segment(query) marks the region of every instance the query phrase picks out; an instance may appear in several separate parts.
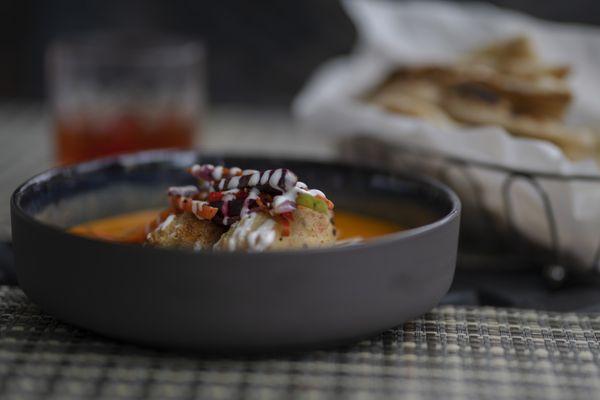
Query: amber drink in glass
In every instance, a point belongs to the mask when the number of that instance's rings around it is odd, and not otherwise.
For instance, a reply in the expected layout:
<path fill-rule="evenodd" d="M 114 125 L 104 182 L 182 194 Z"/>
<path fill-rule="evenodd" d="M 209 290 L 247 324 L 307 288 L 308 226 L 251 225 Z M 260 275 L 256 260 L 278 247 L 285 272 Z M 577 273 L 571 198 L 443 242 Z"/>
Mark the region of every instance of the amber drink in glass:
<path fill-rule="evenodd" d="M 179 38 L 141 34 L 98 34 L 82 38 L 60 41 L 51 46 L 47 55 L 47 67 L 57 163 L 67 164 L 103 156 L 148 149 L 169 148 L 191 148 L 197 142 L 203 110 L 203 81 L 204 53 L 199 43 Z"/>

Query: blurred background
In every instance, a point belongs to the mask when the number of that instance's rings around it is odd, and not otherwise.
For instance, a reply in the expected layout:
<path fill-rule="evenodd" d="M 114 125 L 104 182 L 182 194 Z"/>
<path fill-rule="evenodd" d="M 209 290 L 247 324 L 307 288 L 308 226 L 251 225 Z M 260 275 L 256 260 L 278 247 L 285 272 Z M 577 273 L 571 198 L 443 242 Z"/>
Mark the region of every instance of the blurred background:
<path fill-rule="evenodd" d="M 270 0 L 251 2 L 242 0 L 208 1 L 183 1 L 136 0 L 112 2 L 98 0 L 81 1 L 75 0 L 37 1 L 32 0 L 4 0 L 0 17 L 0 100 L 43 100 L 45 95 L 44 70 L 44 53 L 48 44 L 59 38 L 70 37 L 99 30 L 128 29 L 152 30 L 181 34 L 202 40 L 208 49 L 208 90 L 211 104 L 288 105 L 312 71 L 327 58 L 349 52 L 355 40 L 354 28 L 337 0 L 308 0 L 289 2 Z M 600 3 L 593 0 L 552 1 L 519 0 L 491 1 L 496 5 L 521 11 L 550 20 L 600 24 Z"/>

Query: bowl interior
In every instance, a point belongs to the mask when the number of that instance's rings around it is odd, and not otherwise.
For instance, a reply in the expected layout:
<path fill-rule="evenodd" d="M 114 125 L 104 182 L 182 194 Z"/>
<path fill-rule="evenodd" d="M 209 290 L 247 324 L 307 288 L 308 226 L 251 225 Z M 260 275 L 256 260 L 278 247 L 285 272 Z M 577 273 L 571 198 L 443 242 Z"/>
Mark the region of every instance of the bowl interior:
<path fill-rule="evenodd" d="M 429 180 L 347 165 L 294 160 L 199 155 L 189 152 L 163 152 L 141 153 L 96 161 L 52 170 L 38 176 L 27 182 L 15 192 L 14 205 L 38 221 L 63 229 L 91 220 L 127 212 L 167 206 L 166 190 L 169 186 L 192 184 L 196 181 L 186 172 L 186 168 L 196 162 L 228 165 L 261 170 L 280 167 L 291 168 L 308 186 L 323 190 L 339 209 L 387 219 L 409 228 L 426 225 L 446 216 L 456 207 L 456 199 L 445 187 Z"/>

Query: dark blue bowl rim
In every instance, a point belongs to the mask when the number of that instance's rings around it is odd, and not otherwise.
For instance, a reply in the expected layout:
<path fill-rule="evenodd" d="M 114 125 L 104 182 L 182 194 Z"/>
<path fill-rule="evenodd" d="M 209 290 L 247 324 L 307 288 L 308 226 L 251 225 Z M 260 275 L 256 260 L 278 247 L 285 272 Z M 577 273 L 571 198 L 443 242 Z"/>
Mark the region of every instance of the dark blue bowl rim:
<path fill-rule="evenodd" d="M 383 169 L 366 166 L 359 166 L 336 160 L 325 160 L 285 156 L 285 157 L 203 152 L 187 150 L 150 150 L 100 158 L 80 163 L 55 167 L 39 173 L 28 179 L 16 188 L 10 198 L 11 211 L 20 218 L 35 226 L 54 232 L 57 236 L 65 236 L 72 240 L 99 243 L 110 247 L 135 249 L 146 252 L 192 253 L 200 256 L 207 253 L 194 252 L 193 250 L 146 247 L 135 244 L 120 243 L 93 239 L 73 234 L 57 226 L 40 221 L 23 209 L 19 202 L 22 195 L 34 185 L 58 175 L 66 174 L 70 171 L 84 172 L 101 169 L 114 164 L 137 165 L 146 162 L 172 162 L 179 159 L 194 160 L 204 157 L 209 158 L 235 158 L 251 160 L 275 160 L 300 162 L 317 166 L 322 165 L 334 168 L 358 168 L 365 172 L 387 175 L 410 181 L 427 185 L 443 195 L 451 205 L 450 209 L 445 215 L 431 223 L 389 234 L 361 243 L 350 246 L 346 246 L 267 252 L 252 252 L 244 253 L 249 257 L 257 258 L 276 257 L 283 255 L 293 256 L 307 254 L 335 254 L 348 251 L 359 251 L 366 247 L 373 248 L 391 245 L 397 242 L 409 240 L 436 230 L 441 227 L 460 217 L 461 209 L 461 203 L 457 195 L 446 185 L 434 179 L 425 176 L 415 175 L 408 175 Z M 223 258 L 239 254 L 239 252 L 218 252 L 219 256 Z M 182 162 L 182 166 L 190 165 Z"/>

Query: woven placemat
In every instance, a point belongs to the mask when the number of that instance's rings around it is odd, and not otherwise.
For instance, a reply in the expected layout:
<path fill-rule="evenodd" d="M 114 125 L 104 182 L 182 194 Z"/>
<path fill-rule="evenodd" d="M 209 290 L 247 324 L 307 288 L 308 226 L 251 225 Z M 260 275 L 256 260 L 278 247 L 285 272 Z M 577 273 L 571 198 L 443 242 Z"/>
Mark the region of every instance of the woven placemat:
<path fill-rule="evenodd" d="M 540 312 L 523 310 L 445 306 L 437 308 L 420 318 L 350 347 L 263 358 L 207 358 L 197 355 L 185 355 L 138 347 L 109 340 L 58 322 L 34 306 L 17 287 L 0 287 L 0 399 L 187 399 L 202 398 L 225 399 L 279 399 L 283 398 L 306 399 L 366 399 L 400 397 L 410 399 L 474 399 L 478 398 L 587 399 L 600 397 L 600 315 Z"/>

